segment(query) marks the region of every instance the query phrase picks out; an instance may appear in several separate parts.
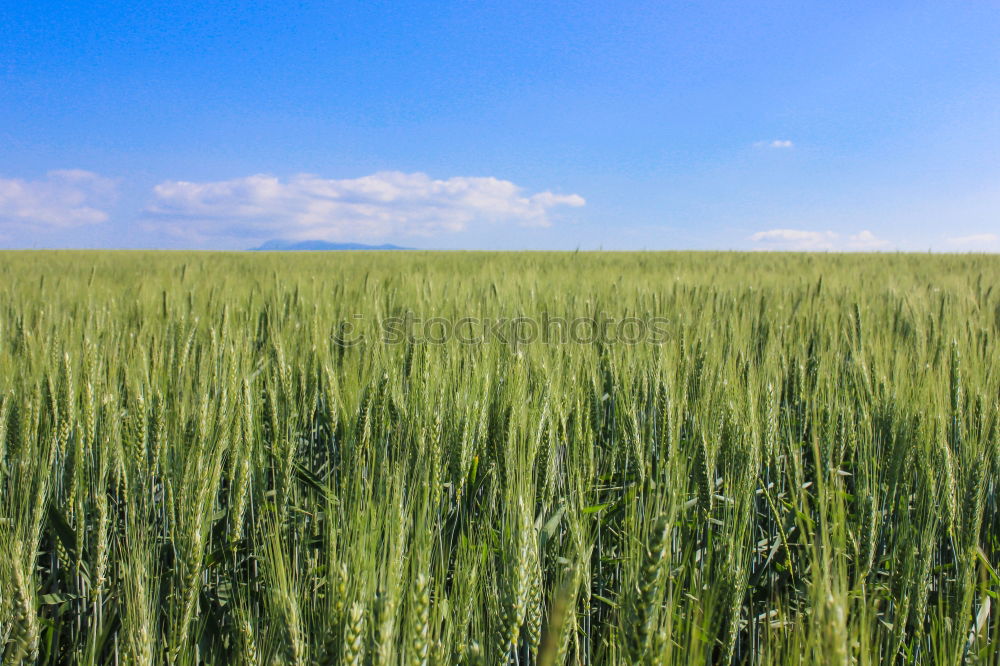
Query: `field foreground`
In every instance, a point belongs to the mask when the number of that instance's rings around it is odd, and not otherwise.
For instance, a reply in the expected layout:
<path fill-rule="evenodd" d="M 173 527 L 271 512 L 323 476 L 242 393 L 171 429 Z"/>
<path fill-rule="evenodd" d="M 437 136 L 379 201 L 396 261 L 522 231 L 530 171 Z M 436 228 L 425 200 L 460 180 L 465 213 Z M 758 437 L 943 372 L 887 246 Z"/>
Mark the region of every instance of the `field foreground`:
<path fill-rule="evenodd" d="M 761 664 L 994 663 L 998 658 L 1000 407 L 1000 258 L 980 256 L 857 255 L 365 253 L 279 254 L 0 252 L 0 661 L 4 664 Z"/>

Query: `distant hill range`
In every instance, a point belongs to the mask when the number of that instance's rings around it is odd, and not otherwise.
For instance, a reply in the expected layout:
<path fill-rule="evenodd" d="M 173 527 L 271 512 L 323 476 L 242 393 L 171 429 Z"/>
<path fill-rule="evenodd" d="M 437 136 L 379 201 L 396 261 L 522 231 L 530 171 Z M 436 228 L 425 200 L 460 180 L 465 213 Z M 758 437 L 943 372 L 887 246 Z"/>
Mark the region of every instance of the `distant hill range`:
<path fill-rule="evenodd" d="M 390 244 L 376 245 L 369 245 L 357 243 L 336 243 L 317 240 L 296 241 L 276 240 L 267 241 L 255 248 L 251 248 L 251 251 L 332 251 L 355 250 L 404 250 L 411 249 Z"/>

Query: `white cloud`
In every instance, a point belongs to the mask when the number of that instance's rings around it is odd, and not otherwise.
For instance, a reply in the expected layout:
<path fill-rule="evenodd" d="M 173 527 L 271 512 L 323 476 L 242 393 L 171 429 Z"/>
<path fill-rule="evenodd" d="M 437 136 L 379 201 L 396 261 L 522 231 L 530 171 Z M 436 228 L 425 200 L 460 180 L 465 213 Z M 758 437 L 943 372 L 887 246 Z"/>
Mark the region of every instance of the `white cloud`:
<path fill-rule="evenodd" d="M 773 229 L 754 233 L 750 239 L 756 243 L 761 243 L 764 248 L 773 249 L 796 250 L 830 250 L 834 248 L 834 242 L 839 237 L 833 231 L 814 231 L 790 229 Z"/>
<path fill-rule="evenodd" d="M 107 209 L 116 199 L 116 182 L 91 172 L 82 170 L 55 170 L 47 173 L 45 178 L 38 180 L 8 179 L 0 178 L 0 231 L 13 229 L 35 231 L 62 229 L 105 222 L 108 218 Z"/>
<path fill-rule="evenodd" d="M 958 248 L 963 248 L 973 250 L 990 250 L 995 248 L 1000 242 L 1000 235 L 993 233 L 984 233 L 948 238 L 947 243 L 951 246 Z"/>
<path fill-rule="evenodd" d="M 785 149 L 789 149 L 794 147 L 794 143 L 790 140 L 783 140 L 775 139 L 777 140 L 755 142 L 754 146 L 758 148 Z"/>
<path fill-rule="evenodd" d="M 829 230 L 820 231 L 793 229 L 774 229 L 757 232 L 750 236 L 750 240 L 758 244 L 756 249 L 798 251 L 871 251 L 889 248 L 890 243 L 875 236 L 870 230 L 864 230 L 846 237 Z"/>
<path fill-rule="evenodd" d="M 422 173 L 382 172 L 355 179 L 325 179 L 309 174 L 296 175 L 284 182 L 271 175 L 257 175 L 225 181 L 203 182 L 166 181 L 154 187 L 155 200 L 146 210 L 148 217 L 173 234 L 187 237 L 264 239 L 275 237 L 290 239 L 347 240 L 418 236 L 461 231 L 479 222 L 513 223 L 522 226 L 549 226 L 551 209 L 560 206 L 582 207 L 586 201 L 577 194 L 562 195 L 547 191 L 529 195 L 511 181 L 487 177 L 456 177 L 438 181 Z"/>
<path fill-rule="evenodd" d="M 870 230 L 864 230 L 856 234 L 849 236 L 845 244 L 846 249 L 854 251 L 870 251 L 874 250 L 887 249 L 890 245 L 889 241 L 876 237 Z"/>

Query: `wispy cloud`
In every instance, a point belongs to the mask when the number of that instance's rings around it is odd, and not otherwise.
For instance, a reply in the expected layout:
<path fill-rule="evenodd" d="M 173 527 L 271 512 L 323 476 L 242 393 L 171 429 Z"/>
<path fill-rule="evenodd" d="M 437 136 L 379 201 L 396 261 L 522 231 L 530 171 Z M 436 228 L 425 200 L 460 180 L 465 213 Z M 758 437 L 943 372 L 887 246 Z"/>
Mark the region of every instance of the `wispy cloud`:
<path fill-rule="evenodd" d="M 963 236 L 953 237 L 946 239 L 949 246 L 961 249 L 991 251 L 996 249 L 1000 244 L 1000 235 L 993 233 L 982 233 Z"/>
<path fill-rule="evenodd" d="M 874 233 L 869 230 L 863 230 L 858 233 L 848 236 L 844 244 L 845 249 L 853 251 L 871 251 L 887 249 L 891 246 L 889 241 L 877 237 Z"/>
<path fill-rule="evenodd" d="M 791 229 L 774 229 L 754 233 L 750 238 L 753 242 L 761 244 L 761 247 L 772 249 L 803 250 L 832 250 L 838 235 L 831 231 L 814 231 Z"/>
<path fill-rule="evenodd" d="M 757 244 L 757 249 L 796 251 L 875 251 L 889 248 L 891 244 L 887 241 L 879 238 L 869 230 L 863 230 L 856 234 L 845 236 L 830 230 L 773 229 L 754 233 L 750 236 L 750 240 Z"/>
<path fill-rule="evenodd" d="M 551 209 L 562 206 L 579 207 L 585 204 L 584 198 L 576 194 L 561 195 L 548 191 L 528 195 L 515 183 L 490 177 L 456 177 L 438 181 L 422 173 L 382 172 L 355 179 L 326 179 L 307 174 L 297 175 L 285 181 L 271 175 L 256 175 L 238 179 L 210 182 L 166 181 L 154 187 L 154 200 L 145 213 L 153 223 L 176 235 L 192 238 L 271 238 L 337 240 L 373 239 L 406 236 L 422 236 L 461 231 L 476 223 L 504 223 L 530 227 L 551 225 Z"/>
<path fill-rule="evenodd" d="M 758 148 L 781 149 L 789 149 L 794 147 L 793 141 L 785 139 L 774 139 L 776 140 L 764 141 L 759 141 L 754 143 L 754 146 Z"/>
<path fill-rule="evenodd" d="M 103 222 L 108 219 L 108 209 L 116 198 L 116 182 L 92 172 L 81 170 L 55 170 L 47 173 L 45 179 L 33 180 L 0 178 L 0 230 L 39 231 L 64 229 Z"/>

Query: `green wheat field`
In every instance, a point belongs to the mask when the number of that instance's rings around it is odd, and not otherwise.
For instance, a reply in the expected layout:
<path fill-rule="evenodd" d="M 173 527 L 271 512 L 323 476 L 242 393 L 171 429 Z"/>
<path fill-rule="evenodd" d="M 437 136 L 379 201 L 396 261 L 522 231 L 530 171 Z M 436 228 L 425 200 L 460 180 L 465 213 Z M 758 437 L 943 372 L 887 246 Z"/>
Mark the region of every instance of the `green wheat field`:
<path fill-rule="evenodd" d="M 836 255 L 701 253 L 274 253 L 0 252 L 0 660 L 4 664 L 692 664 L 996 664 L 998 652 L 1000 409 L 1000 258 L 980 255 Z M 567 337 L 528 334 L 562 322 L 611 321 L 599 335 L 582 324 Z M 517 319 L 517 326 L 474 337 L 476 324 Z"/>

